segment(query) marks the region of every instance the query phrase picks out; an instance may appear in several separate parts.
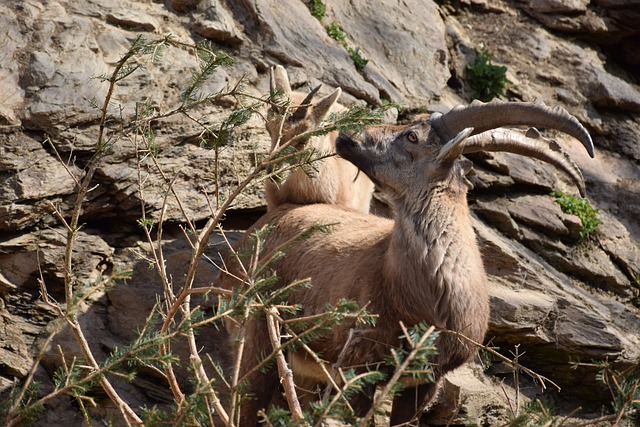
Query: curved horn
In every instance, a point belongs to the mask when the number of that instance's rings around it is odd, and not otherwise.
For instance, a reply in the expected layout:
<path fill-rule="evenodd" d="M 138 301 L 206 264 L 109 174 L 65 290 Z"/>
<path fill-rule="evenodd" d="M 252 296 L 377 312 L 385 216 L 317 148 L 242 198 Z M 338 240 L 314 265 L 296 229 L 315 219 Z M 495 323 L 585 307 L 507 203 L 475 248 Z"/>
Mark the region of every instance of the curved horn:
<path fill-rule="evenodd" d="M 529 129 L 526 134 L 514 130 L 500 129 L 494 129 L 469 137 L 464 141 L 463 154 L 472 153 L 480 151 L 504 151 L 533 157 L 552 164 L 565 172 L 578 188 L 581 196 L 585 197 L 586 191 L 583 176 L 579 168 L 562 149 L 556 141 L 543 138 L 536 129 Z"/>
<path fill-rule="evenodd" d="M 459 106 L 444 114 L 438 113 L 433 113 L 430 118 L 431 124 L 443 141 L 449 141 L 465 128 L 473 127 L 475 134 L 505 126 L 522 125 L 551 128 L 561 131 L 578 139 L 586 149 L 590 156 L 594 158 L 594 151 L 593 142 L 589 134 L 576 118 L 561 107 L 550 107 L 541 102 L 530 103 L 495 101 L 488 103 L 483 103 L 479 101 L 474 101 L 468 106 Z"/>
<path fill-rule="evenodd" d="M 447 142 L 441 149 L 439 153 L 436 158 L 436 162 L 441 163 L 448 161 L 452 162 L 464 153 L 464 146 L 468 137 L 473 133 L 473 128 L 469 127 L 464 129 L 460 132 L 452 139 Z"/>
<path fill-rule="evenodd" d="M 281 99 L 284 103 L 284 105 L 288 105 L 291 101 L 292 95 L 292 91 L 286 70 L 281 65 L 277 65 L 270 68 L 270 94 L 272 98 L 276 96 L 276 94 L 281 93 Z M 283 114 L 285 109 L 280 103 L 280 100 L 274 99 L 270 109 L 270 112 L 277 114 Z"/>
<path fill-rule="evenodd" d="M 288 101 L 291 99 L 292 90 L 290 84 L 287 73 L 283 66 L 277 65 L 270 68 L 270 93 L 273 97 L 277 92 L 282 92 L 284 98 Z"/>
<path fill-rule="evenodd" d="M 296 121 L 304 119 L 306 117 L 308 112 L 312 105 L 311 102 L 313 98 L 320 89 L 322 85 L 319 85 L 313 89 L 303 100 L 295 111 L 290 118 L 291 121 Z"/>

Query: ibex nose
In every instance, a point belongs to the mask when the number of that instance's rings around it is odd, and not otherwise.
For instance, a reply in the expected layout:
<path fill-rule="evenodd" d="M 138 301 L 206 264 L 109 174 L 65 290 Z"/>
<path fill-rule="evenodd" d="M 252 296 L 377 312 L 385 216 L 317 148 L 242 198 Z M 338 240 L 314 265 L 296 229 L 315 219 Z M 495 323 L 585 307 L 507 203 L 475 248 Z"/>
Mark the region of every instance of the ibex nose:
<path fill-rule="evenodd" d="M 335 145 L 336 151 L 340 156 L 348 158 L 350 153 L 352 153 L 356 151 L 359 145 L 357 135 L 360 133 L 351 131 L 352 132 L 340 132 L 338 136 L 335 141 Z"/>
<path fill-rule="evenodd" d="M 341 131 L 335 141 L 336 145 L 340 144 L 355 145 L 356 145 L 356 141 L 353 139 L 357 137 L 358 132 L 354 131 Z"/>

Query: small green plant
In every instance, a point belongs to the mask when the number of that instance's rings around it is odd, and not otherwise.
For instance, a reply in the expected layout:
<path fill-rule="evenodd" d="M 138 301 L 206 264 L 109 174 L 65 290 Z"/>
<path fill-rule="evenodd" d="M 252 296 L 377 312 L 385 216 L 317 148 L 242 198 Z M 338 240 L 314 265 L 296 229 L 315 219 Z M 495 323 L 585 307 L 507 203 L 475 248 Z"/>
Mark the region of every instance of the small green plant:
<path fill-rule="evenodd" d="M 494 65 L 491 61 L 491 55 L 485 48 L 475 49 L 475 59 L 466 65 L 467 77 L 473 91 L 473 98 L 485 101 L 489 101 L 495 97 L 500 95 L 504 96 L 504 91 L 506 87 L 511 82 L 506 78 L 507 67 Z"/>
<path fill-rule="evenodd" d="M 579 199 L 569 194 L 564 193 L 560 191 L 551 192 L 551 195 L 560 206 L 563 212 L 575 215 L 577 215 L 581 221 L 582 227 L 579 232 L 580 240 L 581 240 L 595 233 L 599 230 L 598 226 L 602 223 L 597 217 L 599 209 L 592 207 L 586 199 Z"/>
<path fill-rule="evenodd" d="M 355 66 L 358 71 L 363 71 L 369 60 L 365 58 L 358 47 L 354 48 L 349 46 L 345 46 L 350 55 L 353 61 Z"/>
<path fill-rule="evenodd" d="M 331 23 L 325 26 L 328 35 L 333 39 L 342 42 L 344 42 L 346 37 L 346 33 L 336 21 L 332 21 Z"/>
<path fill-rule="evenodd" d="M 346 39 L 347 38 L 347 34 L 335 20 L 329 24 L 325 25 L 325 29 L 328 35 L 333 39 L 342 43 L 343 46 L 347 51 L 351 57 L 356 68 L 359 72 L 363 71 L 369 60 L 362 55 L 360 48 L 356 47 L 354 48 L 350 46 Z M 326 14 L 326 5 L 320 0 L 311 0 L 309 7 L 311 14 L 320 21 L 322 21 Z"/>
<path fill-rule="evenodd" d="M 311 13 L 316 19 L 321 20 L 323 19 L 326 13 L 326 7 L 322 0 L 311 0 L 310 5 L 310 9 Z"/>

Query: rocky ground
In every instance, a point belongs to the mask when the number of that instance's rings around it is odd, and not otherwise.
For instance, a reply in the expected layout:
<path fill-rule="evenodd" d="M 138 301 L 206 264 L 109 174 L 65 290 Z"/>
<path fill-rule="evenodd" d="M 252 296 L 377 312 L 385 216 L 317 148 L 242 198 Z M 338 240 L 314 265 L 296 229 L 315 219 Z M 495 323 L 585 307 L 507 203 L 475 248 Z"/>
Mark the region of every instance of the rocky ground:
<path fill-rule="evenodd" d="M 65 233 L 53 207 L 66 215 L 73 205 L 77 187 L 72 175 L 80 176 L 95 148 L 99 117 L 91 102 L 104 100 L 106 85 L 94 77 L 109 73 L 138 34 L 150 38 L 170 34 L 185 44 L 207 39 L 237 60 L 233 67 L 219 69 L 203 90 L 215 92 L 245 77 L 247 91 L 259 97 L 268 92 L 267 70 L 272 63 L 285 65 L 295 87 L 306 91 L 322 82 L 322 94 L 338 86 L 344 90 L 341 103 L 380 105 L 384 100 L 400 104 L 400 121 L 419 111 L 444 111 L 471 98 L 464 68 L 482 45 L 492 53 L 494 62 L 507 67 L 510 83 L 503 98 L 563 106 L 582 121 L 594 137 L 596 157 L 592 160 L 575 141 L 559 140 L 584 173 L 589 202 L 600 211 L 600 232 L 579 243 L 580 219 L 563 211 L 548 194 L 555 189 L 576 193 L 560 174 L 538 161 L 504 154 L 476 155 L 470 202 L 491 285 L 492 320 L 487 338 L 507 356 L 518 348 L 521 363 L 559 384 L 563 391 L 543 390 L 523 375 L 516 388 L 512 370 L 496 361 L 453 374 L 428 422 L 497 425 L 508 419 L 518 389 L 521 399 L 543 398 L 565 415 L 582 406 L 581 418 L 609 411 L 610 394 L 596 378 L 599 367 L 587 364 L 572 370 L 571 361 L 608 360 L 621 370 L 640 361 L 640 96 L 639 5 L 635 0 L 403 1 L 327 1 L 327 14 L 321 25 L 302 0 L 177 0 L 155 1 L 77 0 L 7 0 L 0 5 L 0 191 L 0 371 L 0 392 L 5 397 L 15 382 L 26 378 L 48 332 L 56 327 L 55 314 L 40 298 L 40 280 L 55 299 L 63 296 Z M 158 161 L 184 204 L 165 198 L 165 179 L 153 167 L 143 168 L 144 192 L 139 192 L 139 170 L 134 141 L 124 138 L 117 141 L 95 170 L 94 185 L 84 204 L 74 267 L 80 280 L 93 280 L 115 269 L 132 269 L 132 278 L 99 295 L 81 318 L 97 358 L 130 341 L 163 290 L 146 259 L 150 251 L 138 224 L 142 201 L 149 216 L 167 221 L 165 236 L 166 265 L 173 277 L 182 278 L 191 251 L 181 231 L 186 217 L 200 225 L 208 218 L 215 179 L 214 156 L 219 155 L 221 172 L 220 193 L 228 192 L 269 145 L 262 121 L 257 117 L 231 136 L 234 143 L 216 153 L 199 145 L 200 126 L 180 115 L 155 123 Z M 147 99 L 158 112 L 174 107 L 196 63 L 187 49 L 172 49 L 161 61 L 133 74 L 115 89 L 113 111 L 131 121 L 137 103 Z M 256 183 L 228 211 L 226 228 L 244 228 L 266 208 L 261 185 Z M 143 376 L 132 385 L 122 385 L 122 392 L 134 406 L 171 400 L 170 393 Z M 82 419 L 71 403 L 64 400 L 46 409 L 37 425 L 81 425 Z M 345 48 L 327 35 L 323 25 L 335 20 L 345 30 L 349 44 L 359 48 L 369 62 L 360 73 Z M 213 238 L 196 277 L 196 286 L 214 284 L 217 271 L 212 262 L 225 245 Z M 201 113 L 210 124 L 221 120 L 234 105 L 226 101 L 206 105 Z M 56 347 L 50 345 L 36 374 L 45 385 L 58 360 Z M 201 346 L 222 359 L 227 352 L 213 334 Z M 69 355 L 79 352 L 70 333 L 63 331 L 56 340 Z M 98 420 L 114 410 L 105 406 L 94 412 Z"/>

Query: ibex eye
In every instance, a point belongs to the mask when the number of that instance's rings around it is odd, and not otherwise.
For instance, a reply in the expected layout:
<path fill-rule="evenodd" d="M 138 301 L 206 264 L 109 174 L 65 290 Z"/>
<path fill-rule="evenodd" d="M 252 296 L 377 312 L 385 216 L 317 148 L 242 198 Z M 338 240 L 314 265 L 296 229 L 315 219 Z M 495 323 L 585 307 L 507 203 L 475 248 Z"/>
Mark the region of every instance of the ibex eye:
<path fill-rule="evenodd" d="M 418 136 L 416 132 L 410 132 L 407 136 L 407 140 L 412 143 L 414 143 L 418 142 Z"/>

